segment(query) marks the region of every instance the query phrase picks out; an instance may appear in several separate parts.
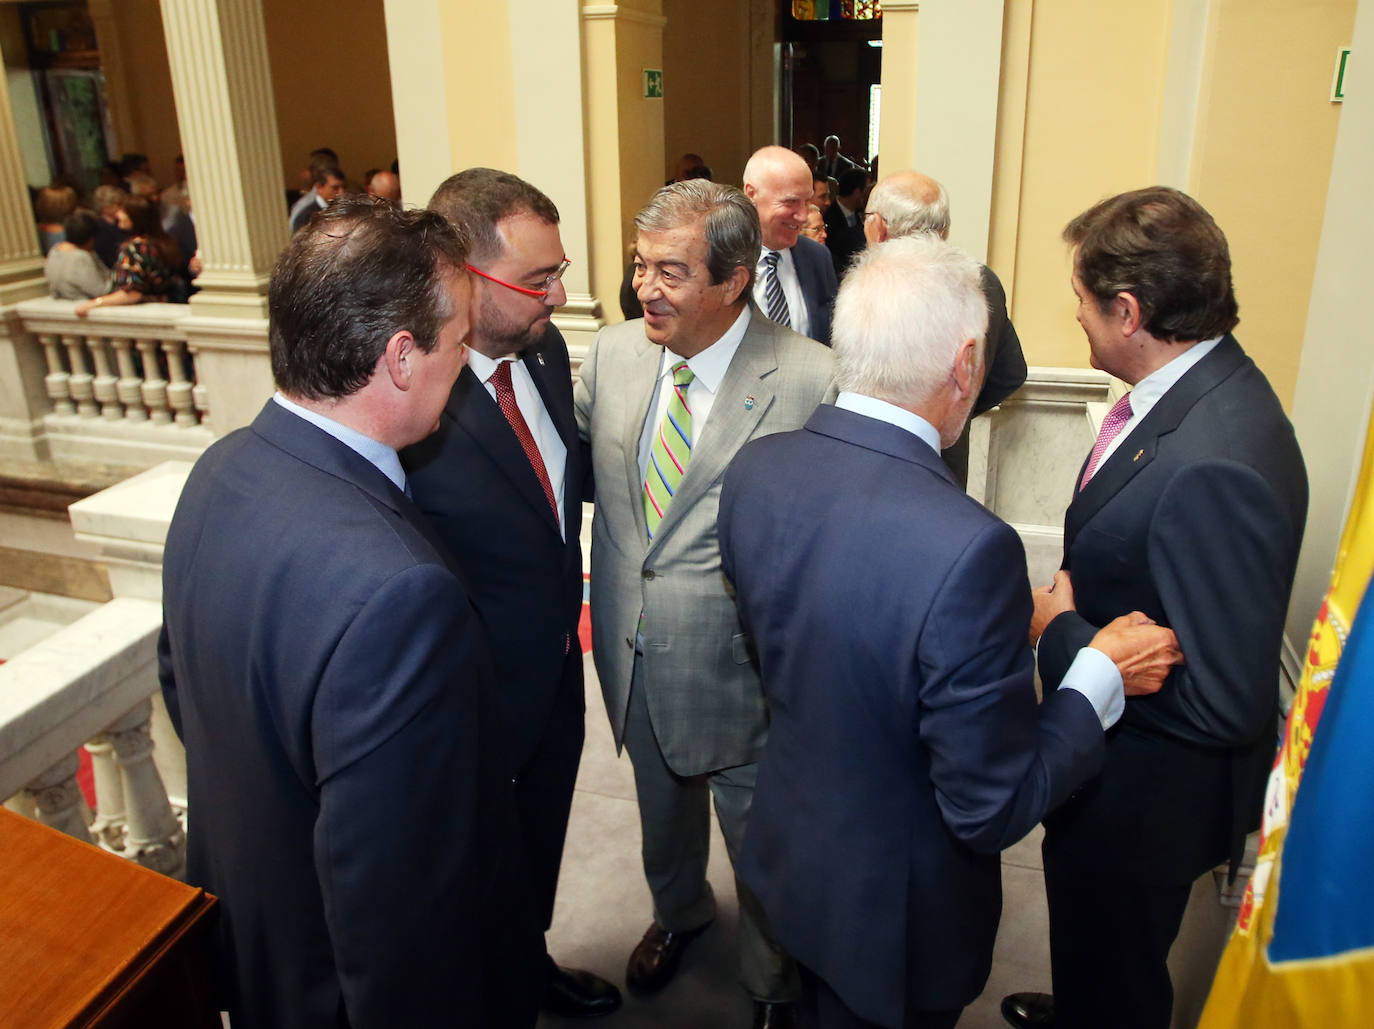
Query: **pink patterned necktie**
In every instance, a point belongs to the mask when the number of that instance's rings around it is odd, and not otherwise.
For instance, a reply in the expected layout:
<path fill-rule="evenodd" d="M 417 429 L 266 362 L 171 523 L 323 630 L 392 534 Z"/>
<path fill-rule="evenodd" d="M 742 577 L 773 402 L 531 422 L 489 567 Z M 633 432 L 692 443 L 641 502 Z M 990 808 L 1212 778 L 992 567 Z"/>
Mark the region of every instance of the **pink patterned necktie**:
<path fill-rule="evenodd" d="M 513 390 L 510 368 L 511 362 L 501 361 L 490 380 L 494 387 L 499 407 L 515 433 L 535 473 L 547 500 L 557 520 L 558 509 L 546 467 L 530 430 L 518 407 Z"/>
<path fill-rule="evenodd" d="M 1079 486 L 1080 491 L 1085 487 L 1095 472 L 1105 452 L 1132 416 L 1129 392 L 1120 398 L 1109 411 L 1103 421 Z"/>

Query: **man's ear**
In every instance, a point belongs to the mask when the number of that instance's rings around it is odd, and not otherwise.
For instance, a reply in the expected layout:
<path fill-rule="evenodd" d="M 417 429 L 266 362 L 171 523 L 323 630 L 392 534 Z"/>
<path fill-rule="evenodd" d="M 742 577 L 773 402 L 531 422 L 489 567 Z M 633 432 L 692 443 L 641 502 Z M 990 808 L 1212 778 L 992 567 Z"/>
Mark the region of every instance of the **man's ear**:
<path fill-rule="evenodd" d="M 407 330 L 401 330 L 393 335 L 387 342 L 382 358 L 393 386 L 397 389 L 404 391 L 410 388 L 414 371 L 413 364 L 417 348 L 413 335 Z"/>
<path fill-rule="evenodd" d="M 1142 315 L 1139 302 L 1131 292 L 1122 291 L 1117 294 L 1112 303 L 1112 313 L 1115 318 L 1119 319 L 1123 335 L 1130 336 L 1142 327 Z"/>
<path fill-rule="evenodd" d="M 753 202 L 757 193 L 757 187 L 752 183 L 745 183 L 743 189 L 744 193 L 751 202 Z"/>
<path fill-rule="evenodd" d="M 979 368 L 980 364 L 978 343 L 976 339 L 970 338 L 962 343 L 957 351 L 952 374 L 961 397 L 975 395 L 980 387 L 979 376 Z"/>
<path fill-rule="evenodd" d="M 735 266 L 732 270 L 730 275 L 725 281 L 727 297 L 727 304 L 734 304 L 742 294 L 749 280 L 749 270 L 743 266 Z"/>

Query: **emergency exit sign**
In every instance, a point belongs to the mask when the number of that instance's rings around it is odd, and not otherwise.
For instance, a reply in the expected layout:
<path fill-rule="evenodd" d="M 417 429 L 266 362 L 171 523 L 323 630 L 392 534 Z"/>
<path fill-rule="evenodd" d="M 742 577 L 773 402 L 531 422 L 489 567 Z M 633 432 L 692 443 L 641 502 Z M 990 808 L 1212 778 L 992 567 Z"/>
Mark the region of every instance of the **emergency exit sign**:
<path fill-rule="evenodd" d="M 664 98 L 663 85 L 663 71 L 658 69 L 642 69 L 643 83 L 643 98 Z"/>
<path fill-rule="evenodd" d="M 1333 74 L 1332 89 L 1330 98 L 1332 102 L 1341 102 L 1345 99 L 1344 84 L 1351 52 L 1351 48 L 1347 47 L 1338 48 L 1335 68 Z"/>

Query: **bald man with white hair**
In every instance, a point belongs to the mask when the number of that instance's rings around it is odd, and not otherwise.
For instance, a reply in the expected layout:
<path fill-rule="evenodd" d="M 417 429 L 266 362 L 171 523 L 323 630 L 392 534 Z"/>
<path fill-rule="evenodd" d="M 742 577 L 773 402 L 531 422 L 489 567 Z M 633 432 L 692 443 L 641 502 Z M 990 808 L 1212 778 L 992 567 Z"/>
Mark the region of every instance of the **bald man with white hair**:
<path fill-rule="evenodd" d="M 950 226 L 949 198 L 945 186 L 929 176 L 913 170 L 895 172 L 880 180 L 871 191 L 866 208 L 864 234 L 870 246 L 890 239 L 927 235 L 947 240 Z M 972 410 L 973 418 L 990 410 L 1007 399 L 1025 382 L 1028 370 L 1017 333 L 1009 317 L 1004 289 L 996 274 L 984 265 L 980 265 L 982 289 L 987 301 L 989 316 L 984 357 L 986 375 Z M 957 441 L 942 451 L 942 457 L 961 485 L 967 487 L 969 430 L 967 422 Z"/>
<path fill-rule="evenodd" d="M 802 236 L 813 191 L 812 172 L 800 156 L 781 146 L 764 146 L 751 156 L 744 170 L 744 192 L 758 211 L 762 241 L 753 287 L 753 299 L 768 319 L 829 346 L 831 313 L 838 284 L 830 254 L 824 245 Z"/>

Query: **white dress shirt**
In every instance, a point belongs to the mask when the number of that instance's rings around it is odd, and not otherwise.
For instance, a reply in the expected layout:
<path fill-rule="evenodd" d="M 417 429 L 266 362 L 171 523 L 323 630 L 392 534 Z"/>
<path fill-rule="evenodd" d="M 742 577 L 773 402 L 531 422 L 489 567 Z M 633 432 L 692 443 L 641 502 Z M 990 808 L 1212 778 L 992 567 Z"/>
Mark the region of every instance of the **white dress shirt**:
<path fill-rule="evenodd" d="M 469 367 L 492 398 L 496 400 L 496 390 L 491 380 L 500 363 L 511 364 L 511 382 L 516 404 L 530 431 L 545 466 L 556 502 L 560 534 L 565 537 L 565 484 L 567 449 L 550 416 L 523 360 L 513 356 L 494 360 L 469 346 Z"/>
<path fill-rule="evenodd" d="M 809 336 L 811 327 L 804 297 L 793 258 L 791 248 L 779 251 L 777 270 L 778 279 L 787 303 L 791 329 L 801 335 Z M 755 302 L 764 313 L 768 310 L 765 281 L 767 270 L 764 258 L 770 251 L 765 247 L 761 251 L 756 267 L 756 272 L 752 291 Z"/>
<path fill-rule="evenodd" d="M 1073 689 L 1083 694 L 1092 706 L 1104 730 L 1114 724 L 1124 712 L 1124 698 L 1122 681 L 1116 666 L 1106 654 L 1091 647 L 1084 647 L 1079 651 L 1060 684 L 1059 689 Z M 835 407 L 863 415 L 895 426 L 913 434 L 930 446 L 938 458 L 940 438 L 938 430 L 928 421 L 912 412 L 875 398 L 843 390 L 835 400 Z"/>
<path fill-rule="evenodd" d="M 750 323 L 752 309 L 746 304 L 740 314 L 719 340 L 686 361 L 695 378 L 687 387 L 687 404 L 691 412 L 691 431 L 693 448 L 699 439 L 712 409 L 713 403 L 724 377 Z M 661 421 L 673 387 L 672 367 L 684 359 L 664 347 L 660 360 L 657 387 L 641 433 L 638 457 L 641 488 L 646 475 L 654 438 Z"/>
<path fill-rule="evenodd" d="M 292 402 L 279 392 L 272 397 L 276 403 L 292 413 L 321 429 L 357 453 L 375 466 L 399 489 L 408 495 L 407 481 L 397 452 L 387 445 L 364 435 L 332 419 Z"/>

